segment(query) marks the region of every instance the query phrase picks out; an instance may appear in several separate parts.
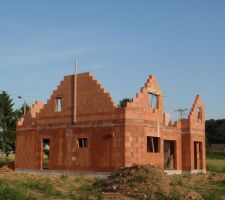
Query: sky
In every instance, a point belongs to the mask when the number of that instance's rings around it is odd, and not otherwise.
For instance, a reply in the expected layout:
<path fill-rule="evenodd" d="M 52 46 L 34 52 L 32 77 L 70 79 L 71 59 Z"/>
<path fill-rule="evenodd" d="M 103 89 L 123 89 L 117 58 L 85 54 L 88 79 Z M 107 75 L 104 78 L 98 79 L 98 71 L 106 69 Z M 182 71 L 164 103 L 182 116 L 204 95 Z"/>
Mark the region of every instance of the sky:
<path fill-rule="evenodd" d="M 178 113 L 173 112 L 180 108 L 191 108 L 197 94 L 201 96 L 205 106 L 207 119 L 213 119 L 225 118 L 225 0 L 219 0 L 188 0 L 154 0 L 97 0 L 93 1 L 79 0 L 51 0 L 27 1 L 23 0 L 17 1 L 0 1 L 0 91 L 7 91 L 12 97 L 15 103 L 15 107 L 19 107 L 23 102 L 17 96 L 22 96 L 29 105 L 33 104 L 36 99 L 46 102 L 63 77 L 73 73 L 74 58 L 78 58 L 78 72 L 90 71 L 103 85 L 117 103 L 123 98 L 133 98 L 144 84 L 150 74 L 155 75 L 165 96 L 165 112 L 170 113 L 176 118 Z"/>

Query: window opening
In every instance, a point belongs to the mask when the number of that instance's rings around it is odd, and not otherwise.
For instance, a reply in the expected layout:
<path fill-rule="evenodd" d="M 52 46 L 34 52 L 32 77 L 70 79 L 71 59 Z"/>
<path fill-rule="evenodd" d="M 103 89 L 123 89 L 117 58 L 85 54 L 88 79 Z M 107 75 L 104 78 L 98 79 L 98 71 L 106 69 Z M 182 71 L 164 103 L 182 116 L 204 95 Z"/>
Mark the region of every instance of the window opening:
<path fill-rule="evenodd" d="M 61 97 L 57 97 L 56 100 L 56 110 L 57 112 L 61 112 L 62 110 L 62 98 Z"/>
<path fill-rule="evenodd" d="M 159 153 L 159 141 L 160 141 L 158 137 L 153 137 L 147 136 L 147 152 L 154 153 Z"/>
<path fill-rule="evenodd" d="M 202 120 L 202 111 L 200 107 L 197 108 L 197 114 L 198 112 L 197 116 L 198 118 L 198 122 Z"/>
<path fill-rule="evenodd" d="M 78 148 L 87 148 L 88 146 L 88 139 L 86 138 L 78 138 Z"/>
<path fill-rule="evenodd" d="M 150 103 L 150 107 L 154 109 L 157 109 L 158 107 L 158 95 L 157 95 L 153 93 L 149 93 Z"/>

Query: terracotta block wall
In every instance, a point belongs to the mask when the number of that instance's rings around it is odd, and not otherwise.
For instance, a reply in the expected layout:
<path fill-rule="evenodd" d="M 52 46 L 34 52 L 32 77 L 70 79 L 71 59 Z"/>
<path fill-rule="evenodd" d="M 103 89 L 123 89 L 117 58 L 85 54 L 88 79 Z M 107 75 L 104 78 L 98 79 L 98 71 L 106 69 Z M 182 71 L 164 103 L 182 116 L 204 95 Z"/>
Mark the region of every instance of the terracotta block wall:
<path fill-rule="evenodd" d="M 52 129 L 47 129 L 36 131 L 26 131 L 17 133 L 16 164 L 16 168 L 27 169 L 41 169 L 42 143 L 42 139 L 50 139 L 49 169 L 54 170 L 89 171 L 114 171 L 124 166 L 124 137 L 123 133 L 125 128 L 117 126 L 119 127 L 108 127 L 86 128 L 70 128 L 66 129 L 62 128 Z M 77 138 L 88 138 L 88 148 L 78 148 Z"/>
<path fill-rule="evenodd" d="M 176 157 L 176 161 L 175 165 L 177 170 L 182 170 L 182 154 L 181 147 L 182 149 L 181 142 L 181 131 L 177 130 L 178 129 L 173 128 L 169 130 L 161 126 L 159 127 L 159 131 L 157 124 L 153 123 L 152 124 L 148 126 L 139 124 L 138 126 L 131 125 L 127 125 L 125 131 L 125 166 L 129 167 L 133 165 L 134 164 L 148 164 L 155 165 L 163 169 L 164 167 L 164 140 L 168 140 L 175 141 L 176 143 Z M 153 153 L 147 152 L 147 136 L 156 137 L 158 137 L 160 141 L 160 148 L 158 153 Z"/>
<path fill-rule="evenodd" d="M 98 81 L 89 73 L 77 74 L 77 122 L 75 126 L 73 122 L 74 116 L 74 75 L 66 76 L 51 96 L 45 105 L 41 103 L 36 103 L 23 119 L 18 123 L 16 141 L 16 168 L 37 169 L 41 169 L 42 163 L 42 147 L 41 142 L 43 138 L 50 139 L 50 155 L 49 168 L 55 170 L 90 171 L 114 171 L 122 167 L 129 166 L 136 164 L 152 164 L 164 168 L 164 140 L 170 140 L 175 141 L 176 145 L 175 160 L 175 166 L 177 170 L 194 170 L 194 142 L 202 142 L 202 155 L 203 169 L 205 169 L 205 109 L 200 97 L 197 96 L 187 120 L 186 118 L 171 125 L 165 125 L 165 117 L 163 101 L 163 94 L 154 76 L 150 76 L 143 87 L 125 108 L 118 108 L 115 104 L 112 98 L 104 89 Z M 157 153 L 151 153 L 147 152 L 147 136 L 159 137 L 160 143 L 160 151 Z M 77 138 L 88 138 L 88 148 L 80 149 L 77 145 Z M 150 108 L 151 101 L 149 93 L 154 93 L 157 97 L 157 108 Z M 62 99 L 62 112 L 56 112 L 56 98 L 60 96 Z"/>
<path fill-rule="evenodd" d="M 97 120 L 112 119 L 113 117 L 112 113 L 116 110 L 115 104 L 111 96 L 107 93 L 99 82 L 89 73 L 83 73 L 77 75 L 77 119 L 78 123 L 81 122 L 92 121 Z M 74 94 L 74 75 L 70 76 L 66 76 L 64 79 L 53 93 L 47 103 L 38 115 L 38 122 L 41 126 L 41 124 L 71 124 L 73 121 L 74 97 L 73 92 Z M 56 98 L 61 96 L 62 100 L 62 112 L 56 112 Z"/>
<path fill-rule="evenodd" d="M 39 162 L 41 158 L 39 152 L 40 151 L 37 151 L 39 143 L 39 139 L 37 133 L 36 135 L 36 130 L 30 130 L 27 132 L 28 131 L 23 131 L 17 132 L 16 137 L 16 149 L 15 164 L 16 168 L 31 169 L 39 169 Z"/>

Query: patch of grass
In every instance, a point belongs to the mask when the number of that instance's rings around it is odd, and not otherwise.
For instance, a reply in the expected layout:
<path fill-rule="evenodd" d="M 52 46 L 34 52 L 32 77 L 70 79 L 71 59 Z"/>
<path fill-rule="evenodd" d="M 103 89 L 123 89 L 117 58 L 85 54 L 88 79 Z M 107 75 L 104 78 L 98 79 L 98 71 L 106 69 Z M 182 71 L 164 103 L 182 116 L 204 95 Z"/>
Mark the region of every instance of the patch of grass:
<path fill-rule="evenodd" d="M 179 175 L 180 176 L 174 176 L 171 182 L 171 185 L 176 186 L 182 186 L 183 184 L 183 177 Z"/>
<path fill-rule="evenodd" d="M 61 195 L 61 192 L 56 189 L 51 183 L 48 179 L 47 179 L 43 181 L 39 181 L 32 179 L 30 180 L 25 183 L 25 187 L 31 189 L 31 190 L 35 190 L 41 193 L 42 193 L 52 196 L 57 196 Z"/>
<path fill-rule="evenodd" d="M 14 188 L 9 186 L 10 185 L 6 185 L 2 186 L 1 184 L 0 189 L 0 194 L 1 200 L 36 200 L 36 198 L 28 195 L 24 193 L 24 191 L 23 190 Z"/>
<path fill-rule="evenodd" d="M 224 160 L 225 158 L 225 154 L 217 153 L 207 152 L 207 159 L 217 159 Z"/>
<path fill-rule="evenodd" d="M 83 183 L 78 189 L 79 191 L 86 192 L 91 192 L 93 189 L 93 184 L 91 183 Z"/>
<path fill-rule="evenodd" d="M 225 154 L 218 154 L 210 152 L 208 152 L 207 157 L 207 171 L 210 171 L 216 173 L 225 173 Z"/>
<path fill-rule="evenodd" d="M 224 160 L 220 159 L 207 159 L 207 170 L 212 172 L 221 173 L 225 173 L 225 158 Z"/>
<path fill-rule="evenodd" d="M 1 179 L 0 184 L 0 199 L 3 200 L 36 200 L 36 198 L 32 196 L 27 194 L 26 190 L 22 187 L 18 187 L 17 183 L 15 183 L 15 185 L 10 181 L 3 179 Z"/>

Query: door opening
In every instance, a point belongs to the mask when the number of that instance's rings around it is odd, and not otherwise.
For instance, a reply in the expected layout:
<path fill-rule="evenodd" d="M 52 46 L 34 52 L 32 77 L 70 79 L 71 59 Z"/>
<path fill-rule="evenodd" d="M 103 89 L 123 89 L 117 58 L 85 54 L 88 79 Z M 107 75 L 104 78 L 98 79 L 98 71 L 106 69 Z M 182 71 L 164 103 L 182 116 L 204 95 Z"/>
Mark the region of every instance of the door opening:
<path fill-rule="evenodd" d="M 176 168 L 176 141 L 168 140 L 164 140 L 164 169 L 167 170 L 175 170 Z"/>
<path fill-rule="evenodd" d="M 201 170 L 203 168 L 202 165 L 202 142 L 194 142 L 194 169 L 197 170 Z"/>
<path fill-rule="evenodd" d="M 42 139 L 42 169 L 49 169 L 49 163 L 50 147 L 50 139 Z"/>

